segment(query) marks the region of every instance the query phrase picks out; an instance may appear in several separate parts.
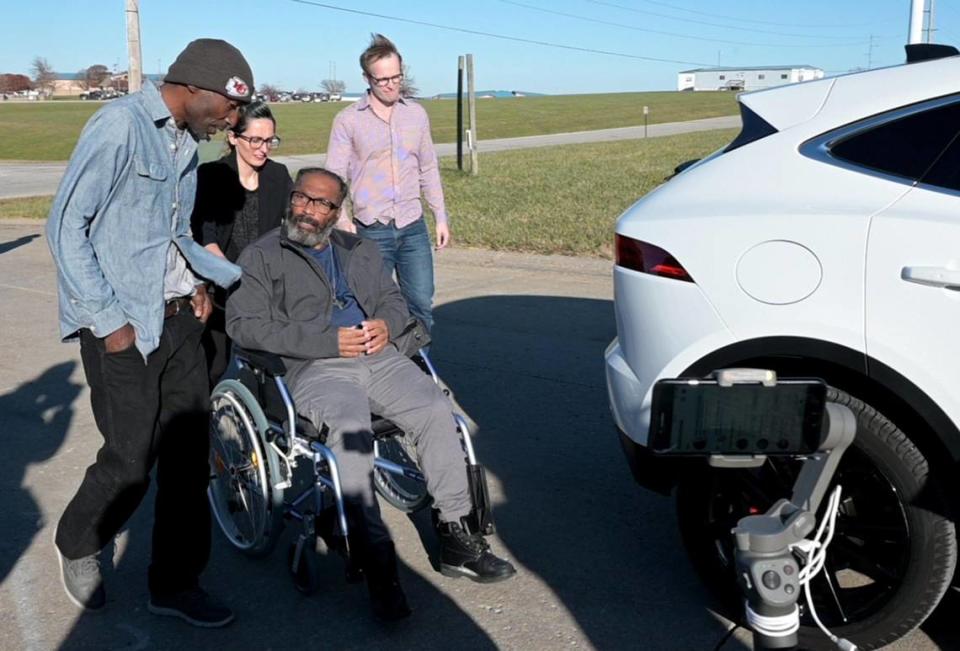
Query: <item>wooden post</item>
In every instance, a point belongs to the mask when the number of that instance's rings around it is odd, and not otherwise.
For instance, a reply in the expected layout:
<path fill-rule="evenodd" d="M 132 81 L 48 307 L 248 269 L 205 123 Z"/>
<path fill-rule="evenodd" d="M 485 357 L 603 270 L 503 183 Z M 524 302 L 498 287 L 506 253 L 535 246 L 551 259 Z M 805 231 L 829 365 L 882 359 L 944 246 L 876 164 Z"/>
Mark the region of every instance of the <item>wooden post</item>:
<path fill-rule="evenodd" d="M 128 92 L 132 93 L 140 90 L 142 85 L 142 58 L 140 38 L 140 28 L 138 0 L 126 0 L 126 15 L 129 65 L 128 70 Z"/>
<path fill-rule="evenodd" d="M 463 120 L 463 84 L 464 62 L 464 56 L 460 55 L 458 59 L 457 94 L 457 163 L 459 171 L 463 171 L 463 137 L 464 133 Z"/>
<path fill-rule="evenodd" d="M 478 138 L 477 133 L 476 110 L 475 83 L 473 54 L 466 54 L 467 79 L 468 87 L 468 102 L 470 129 L 470 140 L 469 138 L 471 161 L 471 175 L 478 175 Z"/>

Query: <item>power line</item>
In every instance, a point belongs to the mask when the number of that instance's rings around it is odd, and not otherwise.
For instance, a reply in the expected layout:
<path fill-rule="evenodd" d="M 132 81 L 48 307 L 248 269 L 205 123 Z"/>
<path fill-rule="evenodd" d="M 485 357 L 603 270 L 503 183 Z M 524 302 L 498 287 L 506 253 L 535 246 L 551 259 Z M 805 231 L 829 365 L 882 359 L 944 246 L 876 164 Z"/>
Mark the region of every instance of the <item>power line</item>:
<path fill-rule="evenodd" d="M 674 5 L 666 2 L 662 2 L 655 0 L 639 0 L 648 4 L 666 7 L 673 10 L 738 22 L 743 22 L 776 26 L 808 28 L 834 28 L 839 26 L 835 24 L 806 24 L 784 23 L 737 17 L 700 11 Z M 844 28 L 852 28 L 865 27 L 873 23 L 865 23 L 863 24 L 851 24 L 843 25 Z"/>
<path fill-rule="evenodd" d="M 707 66 L 711 65 L 703 62 L 658 58 L 619 52 L 595 49 L 511 36 L 451 26 L 353 9 L 307 0 L 288 0 L 291 2 L 353 14 L 378 18 L 450 31 L 482 36 L 504 40 L 569 50 L 640 60 L 664 63 L 673 63 L 685 65 Z"/>
<path fill-rule="evenodd" d="M 792 48 L 843 47 L 861 46 L 867 41 L 863 40 L 849 43 L 804 45 L 800 44 L 778 44 L 749 42 L 703 37 L 638 27 L 621 23 L 553 10 L 512 0 L 499 0 L 500 2 L 533 10 L 588 22 L 616 27 L 629 30 L 656 34 L 699 41 L 703 41 L 745 46 L 767 47 L 778 48 L 783 47 Z"/>
<path fill-rule="evenodd" d="M 740 27 L 678 17 L 634 8 L 603 0 L 583 0 L 594 4 L 612 7 L 623 10 L 646 15 L 650 15 L 686 23 L 693 23 L 741 31 L 748 31 L 752 33 L 761 33 L 780 36 L 820 39 L 849 39 L 849 36 L 836 36 L 817 34 L 803 34 L 779 32 L 759 29 L 751 27 Z"/>

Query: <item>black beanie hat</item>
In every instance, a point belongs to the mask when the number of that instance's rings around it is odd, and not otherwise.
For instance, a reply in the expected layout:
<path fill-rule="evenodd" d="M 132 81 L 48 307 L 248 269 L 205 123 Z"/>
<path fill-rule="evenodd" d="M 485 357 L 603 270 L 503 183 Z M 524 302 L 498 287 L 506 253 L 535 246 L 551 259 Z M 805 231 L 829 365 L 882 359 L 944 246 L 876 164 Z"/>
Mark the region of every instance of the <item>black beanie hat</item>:
<path fill-rule="evenodd" d="M 254 88 L 253 75 L 248 63 L 237 48 L 223 40 L 203 38 L 192 41 L 179 55 L 169 69 L 164 79 L 165 82 L 189 85 L 219 93 L 231 99 L 243 102 L 251 102 Z"/>

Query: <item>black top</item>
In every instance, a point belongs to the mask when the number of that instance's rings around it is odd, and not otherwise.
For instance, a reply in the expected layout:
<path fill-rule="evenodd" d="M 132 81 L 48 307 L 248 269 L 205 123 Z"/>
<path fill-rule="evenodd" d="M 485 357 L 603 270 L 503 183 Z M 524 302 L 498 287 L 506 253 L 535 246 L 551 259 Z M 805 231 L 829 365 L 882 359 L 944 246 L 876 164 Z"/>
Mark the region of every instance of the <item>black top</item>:
<path fill-rule="evenodd" d="M 191 221 L 194 238 L 202 245 L 216 242 L 228 259 L 234 263 L 244 246 L 279 225 L 286 209 L 293 184 L 289 172 L 284 165 L 268 159 L 260 171 L 257 201 L 258 221 L 255 238 L 245 231 L 237 234 L 244 242 L 234 241 L 234 225 L 242 216 L 247 200 L 248 191 L 240 183 L 235 151 L 218 160 L 204 164 L 198 167 L 196 202 Z"/>

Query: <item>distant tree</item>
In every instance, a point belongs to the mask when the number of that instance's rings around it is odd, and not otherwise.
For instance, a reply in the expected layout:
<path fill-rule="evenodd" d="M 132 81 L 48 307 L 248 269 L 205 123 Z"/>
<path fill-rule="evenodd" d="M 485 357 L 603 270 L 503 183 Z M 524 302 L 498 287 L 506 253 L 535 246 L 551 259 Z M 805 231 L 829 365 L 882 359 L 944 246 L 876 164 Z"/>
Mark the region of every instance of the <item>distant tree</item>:
<path fill-rule="evenodd" d="M 321 85 L 325 92 L 332 94 L 342 94 L 346 89 L 345 81 L 333 79 L 326 79 L 321 82 Z"/>
<path fill-rule="evenodd" d="M 43 92 L 47 94 L 52 94 L 56 77 L 52 67 L 46 59 L 36 55 L 31 64 L 31 69 L 35 86 Z"/>
<path fill-rule="evenodd" d="M 415 79 L 411 73 L 409 68 L 405 63 L 402 68 L 403 75 L 403 79 L 400 90 L 401 96 L 409 98 L 416 97 L 419 93 L 419 89 L 416 85 Z"/>
<path fill-rule="evenodd" d="M 279 96 L 280 92 L 276 86 L 269 84 L 262 84 L 257 88 L 257 92 L 265 96 L 268 101 L 275 97 Z"/>
<path fill-rule="evenodd" d="M 94 88 L 100 88 L 110 76 L 109 69 L 104 65 L 100 64 L 96 64 L 80 71 L 79 76 L 80 85 L 86 90 Z"/>
<path fill-rule="evenodd" d="M 30 78 L 22 74 L 6 73 L 0 75 L 0 92 L 5 93 L 14 93 L 32 89 L 32 84 Z"/>
<path fill-rule="evenodd" d="M 120 92 L 127 93 L 129 88 L 127 73 L 122 74 L 114 74 L 109 77 L 109 86 Z"/>

